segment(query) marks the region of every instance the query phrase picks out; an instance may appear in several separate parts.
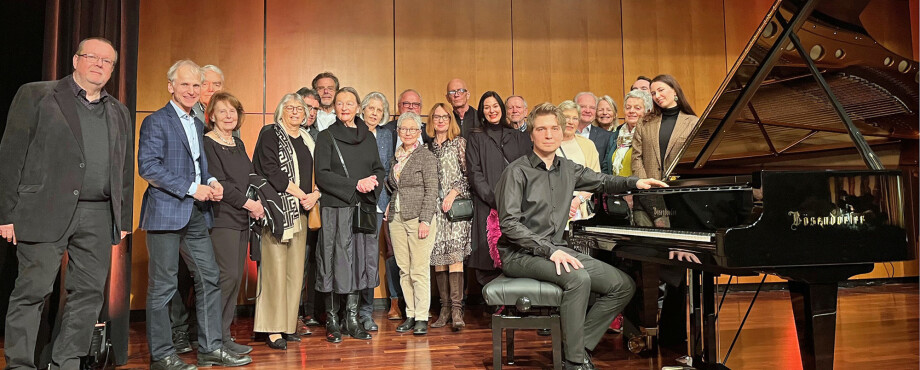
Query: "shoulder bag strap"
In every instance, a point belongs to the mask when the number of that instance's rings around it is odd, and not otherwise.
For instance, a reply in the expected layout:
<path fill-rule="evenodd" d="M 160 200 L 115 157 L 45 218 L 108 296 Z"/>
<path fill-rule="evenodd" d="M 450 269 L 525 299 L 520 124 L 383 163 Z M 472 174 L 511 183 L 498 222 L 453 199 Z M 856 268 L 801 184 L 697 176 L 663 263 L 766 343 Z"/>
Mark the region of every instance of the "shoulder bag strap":
<path fill-rule="evenodd" d="M 330 134 L 328 135 L 332 138 L 332 142 L 335 150 L 342 164 L 346 177 L 350 177 L 344 160 L 335 138 L 333 134 L 327 130 L 324 130 Z"/>

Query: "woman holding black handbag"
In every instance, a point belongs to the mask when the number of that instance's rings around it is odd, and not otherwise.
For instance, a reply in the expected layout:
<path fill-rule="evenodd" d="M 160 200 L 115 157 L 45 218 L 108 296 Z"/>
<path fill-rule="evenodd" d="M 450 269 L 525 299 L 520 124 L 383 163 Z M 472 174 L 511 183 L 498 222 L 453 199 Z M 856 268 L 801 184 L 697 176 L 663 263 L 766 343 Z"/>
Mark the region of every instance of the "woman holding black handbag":
<path fill-rule="evenodd" d="M 465 158 L 466 140 L 460 136 L 460 130 L 446 104 L 438 103 L 432 107 L 426 128 L 428 136 L 433 138 L 430 148 L 438 160 L 439 186 L 440 190 L 438 207 L 440 211 L 435 216 L 438 227 L 430 258 L 435 270 L 435 276 L 440 298 L 441 308 L 439 317 L 430 327 L 435 328 L 444 327 L 450 320 L 455 331 L 465 326 L 463 319 L 463 261 L 471 252 L 472 201 L 470 197 Z"/>
<path fill-rule="evenodd" d="M 378 243 L 376 229 L 376 202 L 382 188 L 380 183 L 386 175 L 380 162 L 376 140 L 366 125 L 357 115 L 360 99 L 357 92 L 351 86 L 338 89 L 333 102 L 337 121 L 318 135 L 315 153 L 316 184 L 325 196 L 321 205 L 322 224 L 317 256 L 316 290 L 325 293 L 326 318 L 326 340 L 333 343 L 341 342 L 343 329 L 338 313 L 341 295 L 346 296 L 344 324 L 344 333 L 356 339 L 371 339 L 371 335 L 358 323 L 357 316 L 360 290 L 379 286 L 378 263 Z"/>

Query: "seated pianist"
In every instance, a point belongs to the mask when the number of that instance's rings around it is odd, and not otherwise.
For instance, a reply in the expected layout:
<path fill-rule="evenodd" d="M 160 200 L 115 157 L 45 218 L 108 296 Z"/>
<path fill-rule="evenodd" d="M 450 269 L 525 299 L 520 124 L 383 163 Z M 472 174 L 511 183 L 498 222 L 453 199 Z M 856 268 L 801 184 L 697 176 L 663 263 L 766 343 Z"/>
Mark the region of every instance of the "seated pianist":
<path fill-rule="evenodd" d="M 504 274 L 511 277 L 525 277 L 556 284 L 564 290 L 560 309 L 566 369 L 594 369 L 589 353 L 598 343 L 613 319 L 631 299 L 635 288 L 633 282 L 628 275 L 612 266 L 569 248 L 564 238 L 566 223 L 578 208 L 571 208 L 573 191 L 618 193 L 637 188 L 666 187 L 666 183 L 653 179 L 641 179 L 600 174 L 555 154 L 562 141 L 565 120 L 561 111 L 551 104 L 544 103 L 537 106 L 529 115 L 527 129 L 534 144 L 533 151 L 509 164 L 496 187 L 497 205 L 502 235 L 498 242 L 498 247 Z M 587 311 L 589 295 L 593 292 L 600 295 L 591 309 Z"/>

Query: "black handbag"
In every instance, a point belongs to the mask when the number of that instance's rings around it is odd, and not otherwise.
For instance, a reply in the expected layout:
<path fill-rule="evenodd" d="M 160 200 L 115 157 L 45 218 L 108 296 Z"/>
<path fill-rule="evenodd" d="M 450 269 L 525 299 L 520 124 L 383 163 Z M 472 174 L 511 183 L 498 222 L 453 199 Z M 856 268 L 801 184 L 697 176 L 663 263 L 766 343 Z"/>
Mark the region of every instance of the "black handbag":
<path fill-rule="evenodd" d="M 372 234 L 377 234 L 376 220 L 377 216 L 376 205 L 363 203 L 359 200 L 358 204 L 351 206 L 354 208 L 352 230 L 357 233 Z M 350 177 L 344 159 L 332 133 L 326 130 L 330 135 L 335 150 L 342 164 L 346 177 Z"/>
<path fill-rule="evenodd" d="M 455 198 L 450 209 L 446 213 L 446 217 L 449 222 L 456 222 L 473 220 L 473 204 L 471 199 L 467 198 Z M 441 190 L 441 200 L 445 199 Z"/>

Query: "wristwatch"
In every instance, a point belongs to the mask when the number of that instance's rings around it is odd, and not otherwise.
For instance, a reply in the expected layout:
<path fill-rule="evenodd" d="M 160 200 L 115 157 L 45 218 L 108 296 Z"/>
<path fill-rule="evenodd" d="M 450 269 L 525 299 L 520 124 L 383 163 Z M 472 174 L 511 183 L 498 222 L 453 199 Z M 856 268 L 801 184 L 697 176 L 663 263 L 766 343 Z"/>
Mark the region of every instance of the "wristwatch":
<path fill-rule="evenodd" d="M 587 199 L 582 195 L 578 195 L 578 197 L 581 203 L 585 203 Z"/>

